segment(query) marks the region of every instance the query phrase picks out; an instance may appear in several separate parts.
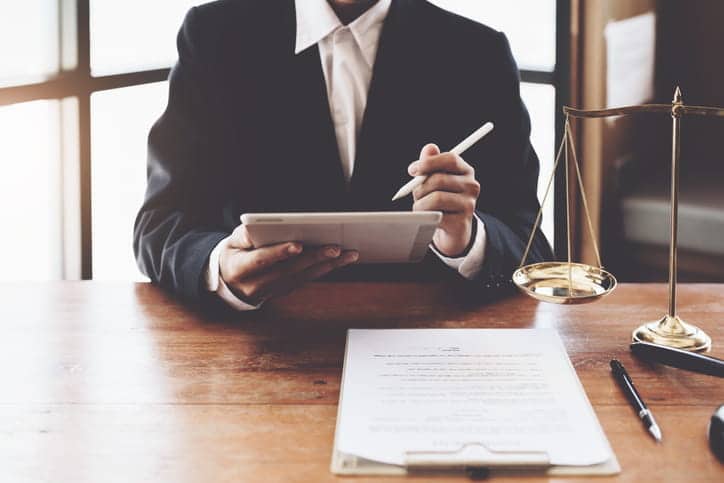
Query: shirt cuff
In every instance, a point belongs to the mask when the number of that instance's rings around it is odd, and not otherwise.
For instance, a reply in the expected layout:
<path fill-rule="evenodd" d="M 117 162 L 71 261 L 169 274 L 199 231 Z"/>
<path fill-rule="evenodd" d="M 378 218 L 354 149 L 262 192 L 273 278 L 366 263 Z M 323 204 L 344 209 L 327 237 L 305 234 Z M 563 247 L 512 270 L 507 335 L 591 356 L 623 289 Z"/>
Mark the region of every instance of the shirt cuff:
<path fill-rule="evenodd" d="M 477 215 L 473 215 L 477 224 L 477 228 L 474 241 L 468 253 L 464 257 L 453 258 L 447 257 L 437 250 L 431 242 L 430 246 L 432 250 L 446 265 L 455 270 L 467 279 L 474 279 L 481 271 L 483 266 L 486 242 L 486 232 L 484 223 Z"/>
<path fill-rule="evenodd" d="M 252 305 L 247 303 L 240 299 L 233 293 L 220 275 L 220 265 L 219 260 L 221 251 L 226 245 L 228 237 L 219 242 L 214 248 L 210 254 L 205 275 L 205 286 L 208 291 L 215 293 L 228 305 L 238 311 L 246 311 L 255 310 L 261 307 L 262 303 L 258 305 Z"/>

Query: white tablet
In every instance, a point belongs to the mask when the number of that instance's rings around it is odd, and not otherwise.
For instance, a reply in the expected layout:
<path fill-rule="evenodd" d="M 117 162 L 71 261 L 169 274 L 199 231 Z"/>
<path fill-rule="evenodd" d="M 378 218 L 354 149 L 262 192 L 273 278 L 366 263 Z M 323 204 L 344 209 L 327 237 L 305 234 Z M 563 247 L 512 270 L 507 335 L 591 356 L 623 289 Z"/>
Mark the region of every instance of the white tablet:
<path fill-rule="evenodd" d="M 296 240 L 306 246 L 339 245 L 345 250 L 358 250 L 360 254 L 359 263 L 399 263 L 420 261 L 424 256 L 434 233 L 442 218 L 442 213 L 435 211 L 425 212 L 375 212 L 293 213 L 265 213 L 261 214 L 249 213 L 241 216 L 241 221 L 246 227 L 252 242 L 257 247 Z"/>

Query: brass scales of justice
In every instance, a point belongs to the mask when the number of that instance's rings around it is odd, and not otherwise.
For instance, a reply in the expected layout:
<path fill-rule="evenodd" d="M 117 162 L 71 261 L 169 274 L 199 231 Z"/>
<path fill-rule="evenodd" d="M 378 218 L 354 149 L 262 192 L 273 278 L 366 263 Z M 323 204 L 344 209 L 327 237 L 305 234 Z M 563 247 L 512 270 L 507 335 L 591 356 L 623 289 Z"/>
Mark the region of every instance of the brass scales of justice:
<path fill-rule="evenodd" d="M 724 117 L 724 108 L 684 105 L 681 91 L 677 86 L 672 104 L 649 104 L 598 110 L 581 110 L 564 106 L 565 122 L 564 136 L 557 154 L 552 174 L 547 183 L 547 187 L 520 265 L 513 275 L 513 281 L 520 290 L 532 297 L 545 302 L 561 304 L 580 304 L 596 301 L 612 292 L 617 284 L 616 278 L 603 268 L 590 216 L 570 124 L 570 118 L 601 118 L 640 113 L 669 113 L 672 117 L 671 209 L 670 224 L 669 276 L 669 299 L 668 312 L 661 319 L 643 324 L 632 332 L 632 339 L 692 351 L 703 351 L 711 348 L 711 339 L 704 331 L 683 321 L 676 313 L 677 255 L 677 239 L 681 118 L 690 115 Z M 565 161 L 567 243 L 567 262 L 547 262 L 525 265 L 536 230 L 540 223 L 543 208 L 563 153 Z M 584 211 L 598 266 L 571 262 L 571 236 L 569 172 L 569 151 L 572 155 L 575 172 L 583 203 Z"/>

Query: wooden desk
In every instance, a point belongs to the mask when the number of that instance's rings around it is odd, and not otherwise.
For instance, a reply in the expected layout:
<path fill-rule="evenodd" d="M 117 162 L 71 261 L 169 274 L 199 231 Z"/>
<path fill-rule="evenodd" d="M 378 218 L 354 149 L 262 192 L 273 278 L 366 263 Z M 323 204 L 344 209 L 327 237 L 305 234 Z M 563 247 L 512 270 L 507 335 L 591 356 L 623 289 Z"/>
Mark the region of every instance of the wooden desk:
<path fill-rule="evenodd" d="M 616 481 L 724 481 L 724 467 L 708 452 L 706 434 L 709 417 L 724 400 L 724 383 L 719 379 L 663 367 L 649 367 L 632 359 L 627 348 L 631 330 L 643 320 L 659 318 L 666 305 L 665 285 L 623 285 L 606 300 L 589 306 L 565 307 L 542 304 L 521 296 L 485 306 L 462 302 L 450 287 L 407 284 L 315 284 L 258 312 L 227 319 L 206 319 L 184 308 L 152 285 L 69 283 L 0 285 L 0 433 L 1 477 L 3 481 L 103 482 L 336 481 L 329 468 L 346 328 L 351 327 L 551 327 L 557 328 L 624 470 Z M 701 325 L 714 338 L 714 355 L 724 356 L 724 285 L 681 285 L 679 291 L 680 315 Z M 614 356 L 623 361 L 658 419 L 665 441 L 658 447 L 646 433 L 609 374 L 608 362 Z M 355 482 L 406 481 L 399 478 L 346 478 Z"/>

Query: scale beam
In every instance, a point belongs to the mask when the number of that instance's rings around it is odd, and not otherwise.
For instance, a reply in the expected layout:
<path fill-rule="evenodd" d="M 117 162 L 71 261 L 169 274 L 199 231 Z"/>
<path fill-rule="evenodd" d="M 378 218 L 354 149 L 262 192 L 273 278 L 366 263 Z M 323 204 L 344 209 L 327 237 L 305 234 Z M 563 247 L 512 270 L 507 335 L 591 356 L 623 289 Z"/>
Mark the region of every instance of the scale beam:
<path fill-rule="evenodd" d="M 693 115 L 719 117 L 724 117 L 724 108 L 720 108 L 700 106 L 688 106 L 683 104 L 679 105 L 673 103 L 671 104 L 648 104 L 597 110 L 584 110 L 572 108 L 568 106 L 563 106 L 563 111 L 566 116 L 577 118 L 602 118 L 643 113 L 664 113 L 671 114 L 675 109 L 679 115 Z"/>

